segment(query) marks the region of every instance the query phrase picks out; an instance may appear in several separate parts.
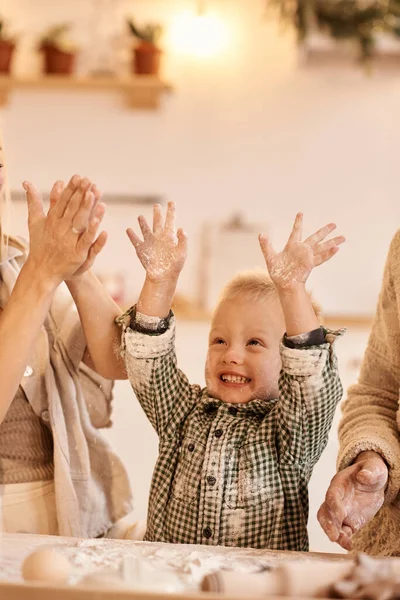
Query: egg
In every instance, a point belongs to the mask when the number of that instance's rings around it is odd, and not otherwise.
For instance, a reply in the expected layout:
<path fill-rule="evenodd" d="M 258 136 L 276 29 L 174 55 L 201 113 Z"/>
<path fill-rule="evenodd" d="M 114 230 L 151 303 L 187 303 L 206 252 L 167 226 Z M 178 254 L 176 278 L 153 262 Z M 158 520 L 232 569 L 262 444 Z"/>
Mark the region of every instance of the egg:
<path fill-rule="evenodd" d="M 41 548 L 30 554 L 24 561 L 22 567 L 22 576 L 25 581 L 37 581 L 51 583 L 65 583 L 71 574 L 71 564 L 65 556 L 52 548 Z"/>

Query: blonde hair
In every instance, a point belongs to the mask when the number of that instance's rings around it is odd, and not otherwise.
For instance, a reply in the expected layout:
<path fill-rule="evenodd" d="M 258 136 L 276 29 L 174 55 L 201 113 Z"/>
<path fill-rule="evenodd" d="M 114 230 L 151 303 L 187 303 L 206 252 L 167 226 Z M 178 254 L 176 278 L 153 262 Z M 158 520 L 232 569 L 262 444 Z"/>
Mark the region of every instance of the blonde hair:
<path fill-rule="evenodd" d="M 4 173 L 4 184 L 2 189 L 0 192 L 0 260 L 1 262 L 8 253 L 9 238 L 6 232 L 8 222 L 10 215 L 11 203 L 11 199 L 7 175 L 4 158 L 4 152 L 2 136 L 0 131 L 0 161 L 3 165 Z"/>
<path fill-rule="evenodd" d="M 255 302 L 264 300 L 268 298 L 279 300 L 278 292 L 273 282 L 265 270 L 259 269 L 240 272 L 233 277 L 224 287 L 221 293 L 216 309 L 224 301 L 229 300 L 233 300 L 245 297 Z M 308 292 L 315 313 L 318 319 L 323 315 L 319 304 L 315 302 L 310 292 Z"/>

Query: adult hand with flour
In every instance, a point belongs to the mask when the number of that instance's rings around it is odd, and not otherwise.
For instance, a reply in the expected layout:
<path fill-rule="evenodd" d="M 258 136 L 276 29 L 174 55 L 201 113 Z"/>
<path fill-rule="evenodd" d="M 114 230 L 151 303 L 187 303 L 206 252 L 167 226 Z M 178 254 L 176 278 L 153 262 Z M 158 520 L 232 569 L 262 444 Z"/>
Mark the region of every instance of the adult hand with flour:
<path fill-rule="evenodd" d="M 384 497 L 388 476 L 388 468 L 380 455 L 374 452 L 368 451 L 360 454 L 354 464 L 338 472 L 332 480 L 324 502 L 318 512 L 318 519 L 322 528 L 332 542 L 336 542 L 349 552 L 352 548 L 352 535 L 372 519 L 381 507 L 384 501 Z"/>
<path fill-rule="evenodd" d="M 399 417 L 400 357 L 400 229 L 393 237 L 387 257 L 376 311 L 357 382 L 349 388 L 346 399 L 342 405 L 342 418 L 338 427 L 339 451 L 337 463 L 338 472 L 333 479 L 318 515 L 320 523 L 330 539 L 345 548 L 373 555 L 390 556 L 400 556 L 400 421 Z"/>

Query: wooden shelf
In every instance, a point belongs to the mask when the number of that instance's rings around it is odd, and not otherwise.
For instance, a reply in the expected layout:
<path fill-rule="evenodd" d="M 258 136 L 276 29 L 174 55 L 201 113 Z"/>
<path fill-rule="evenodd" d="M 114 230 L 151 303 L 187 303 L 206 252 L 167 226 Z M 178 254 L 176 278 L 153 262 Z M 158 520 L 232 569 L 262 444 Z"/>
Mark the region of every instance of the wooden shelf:
<path fill-rule="evenodd" d="M 102 91 L 119 92 L 124 96 L 128 107 L 132 109 L 157 109 L 160 105 L 162 93 L 171 91 L 172 87 L 156 77 L 147 75 L 122 78 L 102 77 L 91 77 L 79 78 L 72 76 L 49 75 L 32 78 L 24 78 L 0 76 L 0 106 L 7 104 L 14 89 L 33 89 L 53 91 L 65 90 L 74 92 L 85 91 Z"/>

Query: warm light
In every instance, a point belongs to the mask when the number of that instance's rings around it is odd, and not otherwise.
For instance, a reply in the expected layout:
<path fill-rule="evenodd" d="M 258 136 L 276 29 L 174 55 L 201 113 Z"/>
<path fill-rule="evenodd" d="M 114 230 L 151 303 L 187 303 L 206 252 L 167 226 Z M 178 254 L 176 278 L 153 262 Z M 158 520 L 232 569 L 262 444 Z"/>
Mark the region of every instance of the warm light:
<path fill-rule="evenodd" d="M 227 47 L 227 29 L 222 21 L 217 17 L 211 14 L 203 13 L 198 15 L 187 13 L 179 16 L 171 26 L 171 43 L 178 52 L 192 55 L 201 58 L 208 58 L 221 52 Z"/>

